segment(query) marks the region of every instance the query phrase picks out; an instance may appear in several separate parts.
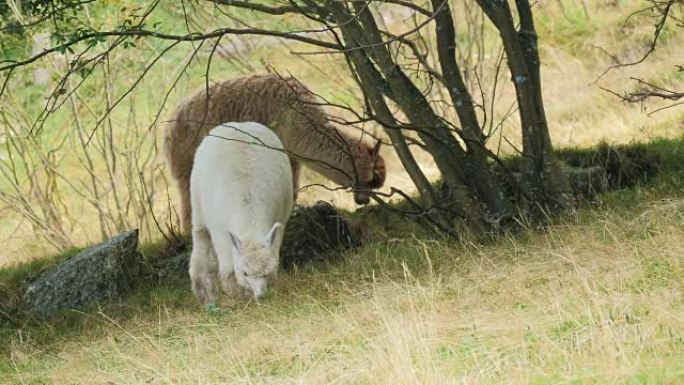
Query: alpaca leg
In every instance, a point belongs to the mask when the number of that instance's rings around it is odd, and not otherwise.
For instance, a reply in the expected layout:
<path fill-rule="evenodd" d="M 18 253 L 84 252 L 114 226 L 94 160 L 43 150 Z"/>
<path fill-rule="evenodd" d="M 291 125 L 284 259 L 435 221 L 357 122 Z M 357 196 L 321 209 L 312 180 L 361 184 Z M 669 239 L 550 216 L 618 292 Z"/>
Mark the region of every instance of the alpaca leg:
<path fill-rule="evenodd" d="M 294 188 L 293 195 L 294 200 L 296 203 L 298 193 L 299 185 L 299 177 L 301 169 L 301 164 L 298 162 L 291 159 L 290 160 L 293 179 L 293 190 Z"/>
<path fill-rule="evenodd" d="M 228 237 L 227 230 L 225 234 L 221 233 L 217 234 L 212 234 L 212 239 L 214 248 L 218 262 L 218 273 L 222 288 L 227 294 L 232 294 L 236 284 L 237 284 L 234 274 L 234 260 L 231 243 Z"/>
<path fill-rule="evenodd" d="M 181 229 L 183 233 L 191 232 L 192 228 L 192 224 L 191 220 L 192 216 L 190 188 L 190 182 L 189 178 L 184 178 L 178 181 L 179 192 L 180 198 L 180 213 Z"/>
<path fill-rule="evenodd" d="M 212 266 L 216 263 L 210 259 L 214 257 L 211 252 L 211 240 L 206 229 L 197 229 L 192 232 L 193 244 L 189 267 L 189 273 L 191 278 L 193 291 L 199 300 L 203 304 L 215 301 L 215 297 L 214 278 L 215 272 Z"/>
<path fill-rule="evenodd" d="M 279 262 L 281 260 L 280 253 L 282 246 L 286 226 L 285 222 L 283 228 L 279 230 L 279 233 L 276 238 L 275 245 L 278 255 Z M 278 272 L 277 268 L 274 273 L 269 277 L 269 279 L 273 279 L 277 277 Z"/>

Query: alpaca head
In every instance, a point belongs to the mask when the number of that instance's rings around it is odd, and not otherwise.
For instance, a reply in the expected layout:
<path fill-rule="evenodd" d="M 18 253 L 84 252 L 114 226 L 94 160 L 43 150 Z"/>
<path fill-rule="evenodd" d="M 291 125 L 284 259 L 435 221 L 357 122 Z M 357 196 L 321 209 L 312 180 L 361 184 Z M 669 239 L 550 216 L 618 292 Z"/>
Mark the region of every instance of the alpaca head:
<path fill-rule="evenodd" d="M 378 140 L 376 144 L 372 147 L 363 142 L 354 143 L 352 152 L 354 159 L 356 178 L 352 185 L 354 192 L 354 199 L 356 203 L 365 205 L 369 203 L 372 189 L 380 188 L 384 184 L 386 173 L 384 160 L 379 153 L 381 142 Z"/>
<path fill-rule="evenodd" d="M 276 243 L 277 234 L 282 225 L 280 222 L 276 222 L 263 240 L 240 240 L 236 235 L 229 231 L 229 233 L 233 248 L 235 277 L 238 284 L 243 288 L 251 291 L 256 299 L 257 299 L 266 293 L 268 284 L 277 274 L 279 258 L 279 250 L 276 249 Z"/>

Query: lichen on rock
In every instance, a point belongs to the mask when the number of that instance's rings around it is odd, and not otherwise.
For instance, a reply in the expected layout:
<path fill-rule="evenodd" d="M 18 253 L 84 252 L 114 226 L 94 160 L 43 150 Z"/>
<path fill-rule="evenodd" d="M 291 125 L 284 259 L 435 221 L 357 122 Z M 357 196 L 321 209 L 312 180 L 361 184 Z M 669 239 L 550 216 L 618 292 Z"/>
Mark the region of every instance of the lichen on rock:
<path fill-rule="evenodd" d="M 120 297 L 130 290 L 140 272 L 141 264 L 140 255 L 137 249 L 138 241 L 138 230 L 132 230 L 116 236 L 106 241 L 91 247 L 50 269 L 43 272 L 25 286 L 22 295 L 23 309 L 39 318 L 48 318 L 63 310 L 72 309 L 81 309 L 102 301 Z"/>

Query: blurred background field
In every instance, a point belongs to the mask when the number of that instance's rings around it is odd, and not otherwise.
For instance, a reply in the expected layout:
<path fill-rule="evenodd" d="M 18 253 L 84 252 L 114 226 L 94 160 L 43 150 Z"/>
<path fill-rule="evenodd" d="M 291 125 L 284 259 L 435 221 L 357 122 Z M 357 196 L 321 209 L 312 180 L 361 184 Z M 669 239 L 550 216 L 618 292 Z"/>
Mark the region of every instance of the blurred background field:
<path fill-rule="evenodd" d="M 154 240 L 177 225 L 176 192 L 165 165 L 160 143 L 165 118 L 178 100 L 194 90 L 223 79 L 270 71 L 294 75 L 331 103 L 356 106 L 361 102 L 340 56 L 312 54 L 310 48 L 268 37 L 226 36 L 216 46 L 187 43 L 168 48 L 164 43 L 145 40 L 109 56 L 100 76 L 89 76 L 78 90 L 56 106 L 45 97 L 57 86 L 69 90 L 74 84 L 56 85 L 54 79 L 65 69 L 63 57 L 55 53 L 37 63 L 54 81 L 36 85 L 34 71 L 25 69 L 8 84 L 8 95 L 4 96 L 0 124 L 0 158 L 3 162 L 0 177 L 0 241 L 5 245 L 0 252 L 0 265 L 21 261 L 66 247 L 91 243 L 126 229 L 140 227 L 143 239 Z M 605 73 L 617 57 L 626 62 L 637 59 L 646 52 L 653 34 L 653 21 L 646 16 L 626 17 L 643 5 L 628 1 L 547 1 L 538 2 L 535 9 L 540 39 L 545 101 L 553 141 L 557 147 L 587 147 L 601 142 L 622 143 L 680 136 L 684 130 L 684 108 L 674 108 L 648 114 L 666 103 L 626 104 L 601 88 L 621 93 L 637 85 L 629 77 L 637 77 L 677 89 L 684 87 L 684 74 L 673 65 L 684 61 L 684 36 L 665 29 L 662 42 L 653 56 L 641 65 L 615 69 Z M 501 50 L 490 28 L 474 31 L 465 20 L 480 17 L 466 1 L 456 0 L 454 6 L 465 10 L 458 21 L 459 49 L 472 88 L 478 90 L 478 79 L 487 86 L 495 73 Z M 520 143 L 517 117 L 511 109 L 515 97 L 509 80 L 500 76 L 497 89 L 482 89 L 482 105 L 490 106 L 486 132 L 492 133 L 489 146 L 502 154 L 511 154 Z M 206 31 L 236 24 L 233 18 L 210 4 L 198 3 L 185 15 L 177 3 L 161 2 L 150 23 L 164 25 L 169 31 L 183 33 L 189 27 Z M 90 4 L 86 22 L 113 29 L 138 3 L 133 0 Z M 323 199 L 350 210 L 356 209 L 349 193 L 312 186 L 301 193 L 301 203 L 308 204 Z M 387 185 L 410 191 L 413 185 L 387 147 L 390 174 Z M 306 29 L 287 17 L 256 19 L 245 11 L 237 11 L 254 26 L 274 24 L 286 29 Z M 6 58 L 31 48 L 31 37 L 3 38 L 2 53 Z M 381 20 L 396 31 L 411 27 L 406 14 L 389 7 Z M 417 154 L 429 177 L 438 175 L 425 154 Z M 332 185 L 311 172 L 304 173 L 305 182 Z M 329 108 L 331 115 L 350 118 L 343 109 Z M 479 33 L 485 36 L 481 45 L 470 44 Z M 379 128 L 366 125 L 365 129 L 380 132 Z"/>

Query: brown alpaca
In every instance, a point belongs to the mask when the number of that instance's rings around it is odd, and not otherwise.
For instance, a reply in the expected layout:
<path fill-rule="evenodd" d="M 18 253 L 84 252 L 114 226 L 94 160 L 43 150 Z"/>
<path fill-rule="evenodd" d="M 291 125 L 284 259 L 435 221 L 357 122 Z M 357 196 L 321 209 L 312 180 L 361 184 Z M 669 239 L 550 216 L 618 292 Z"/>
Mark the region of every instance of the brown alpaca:
<path fill-rule="evenodd" d="M 270 127 L 280 138 L 290 159 L 293 174 L 295 193 L 298 187 L 299 171 L 302 163 L 340 186 L 353 188 L 355 201 L 359 204 L 367 204 L 370 199 L 370 191 L 383 185 L 386 174 L 384 160 L 379 154 L 379 141 L 374 147 L 358 134 L 353 134 L 334 127 L 329 121 L 313 94 L 293 77 L 284 78 L 278 75 L 257 75 L 225 81 L 200 90 L 181 101 L 173 112 L 165 130 L 164 147 L 171 173 L 178 185 L 180 196 L 182 230 L 187 231 L 191 229 L 190 176 L 193 165 L 195 152 L 202 140 L 212 128 L 225 122 L 243 122 L 254 121 Z"/>

